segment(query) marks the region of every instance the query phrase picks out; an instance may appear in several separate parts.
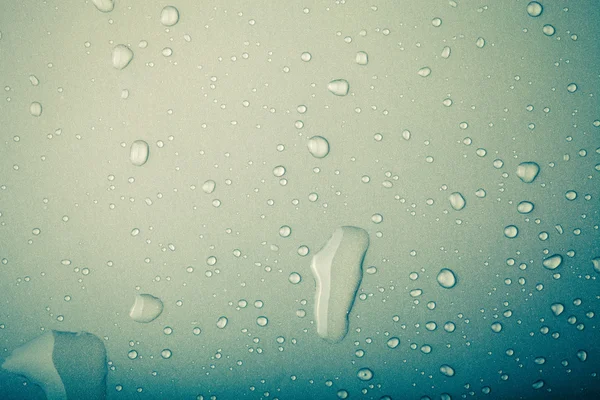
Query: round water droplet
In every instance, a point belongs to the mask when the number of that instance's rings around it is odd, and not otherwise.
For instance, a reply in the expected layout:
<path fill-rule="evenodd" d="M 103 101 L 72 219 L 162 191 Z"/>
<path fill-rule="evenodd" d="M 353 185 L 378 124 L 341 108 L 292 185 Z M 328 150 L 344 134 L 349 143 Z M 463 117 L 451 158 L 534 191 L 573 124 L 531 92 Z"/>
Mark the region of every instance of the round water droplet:
<path fill-rule="evenodd" d="M 171 358 L 172 354 L 172 351 L 169 349 L 163 349 L 161 352 L 161 356 L 163 359 L 167 359 Z"/>
<path fill-rule="evenodd" d="M 363 66 L 368 64 L 368 55 L 367 53 L 363 51 L 359 51 L 356 55 L 356 63 Z"/>
<path fill-rule="evenodd" d="M 465 206 L 466 202 L 464 198 L 461 193 L 457 192 L 453 192 L 449 197 L 449 200 L 451 205 L 453 209 L 458 211 L 462 210 Z"/>
<path fill-rule="evenodd" d="M 596 272 L 600 273 L 600 257 L 596 257 L 591 260 L 593 267 Z"/>
<path fill-rule="evenodd" d="M 428 67 L 423 67 L 419 69 L 417 73 L 418 73 L 419 76 L 424 77 L 428 77 L 431 73 L 432 72 L 430 68 Z"/>
<path fill-rule="evenodd" d="M 292 231 L 290 227 L 286 225 L 284 225 L 280 227 L 279 231 L 279 235 L 282 237 L 286 238 L 290 236 Z"/>
<path fill-rule="evenodd" d="M 372 379 L 374 375 L 372 370 L 368 368 L 362 368 L 357 371 L 357 377 L 362 381 L 368 381 Z"/>
<path fill-rule="evenodd" d="M 257 325 L 263 327 L 267 325 L 268 325 L 268 321 L 267 317 L 263 316 L 259 316 L 256 321 Z"/>
<path fill-rule="evenodd" d="M 432 21 L 432 25 L 435 27 L 440 27 L 442 24 L 442 20 L 439 18 L 434 18 Z"/>
<path fill-rule="evenodd" d="M 546 269 L 553 270 L 557 268 L 562 264 L 563 258 L 560 254 L 555 254 L 553 255 L 548 257 L 543 260 L 542 264 Z"/>
<path fill-rule="evenodd" d="M 528 14 L 532 17 L 537 17 L 541 15 L 543 11 L 543 7 L 542 6 L 539 2 L 535 1 L 531 1 L 527 6 L 526 10 Z"/>
<path fill-rule="evenodd" d="M 555 34 L 555 30 L 554 26 L 550 25 L 551 24 L 547 24 L 542 27 L 542 32 L 547 36 L 552 36 Z"/>
<path fill-rule="evenodd" d="M 348 94 L 349 90 L 349 84 L 347 80 L 343 79 L 336 79 L 338 80 L 333 80 L 329 83 L 327 87 L 330 92 L 337 96 L 345 96 Z"/>
<path fill-rule="evenodd" d="M 484 38 L 480 37 L 479 37 L 476 42 L 476 46 L 479 48 L 483 48 L 484 47 L 486 43 Z"/>
<path fill-rule="evenodd" d="M 322 158 L 326 157 L 329 153 L 330 149 L 329 143 L 324 137 L 320 136 L 314 136 L 309 139 L 308 144 L 308 149 L 312 156 L 316 158 Z"/>
<path fill-rule="evenodd" d="M 179 13 L 177 8 L 173 6 L 166 6 L 162 9 L 161 13 L 160 18 L 161 23 L 165 26 L 171 26 L 176 25 L 179 19 Z"/>
<path fill-rule="evenodd" d="M 573 83 L 570 83 L 567 87 L 567 91 L 571 93 L 572 93 L 576 92 L 578 88 L 577 84 Z"/>
<path fill-rule="evenodd" d="M 532 212 L 534 208 L 534 204 L 528 201 L 522 201 L 518 204 L 517 209 L 517 211 L 522 214 L 527 214 Z"/>
<path fill-rule="evenodd" d="M 441 286 L 448 289 L 452 288 L 456 285 L 457 281 L 455 274 L 452 270 L 446 268 L 442 268 L 444 269 L 441 269 L 437 276 L 437 280 L 440 286 Z"/>
<path fill-rule="evenodd" d="M 296 284 L 300 283 L 302 279 L 300 274 L 294 272 L 289 275 L 288 279 L 292 284 Z"/>
<path fill-rule="evenodd" d="M 149 147 L 148 143 L 143 140 L 137 140 L 132 143 L 130 150 L 130 160 L 133 165 L 138 166 L 142 166 L 147 162 L 149 154 Z"/>
<path fill-rule="evenodd" d="M 301 55 L 301 60 L 305 62 L 309 62 L 311 60 L 312 56 L 309 52 L 303 52 Z"/>
<path fill-rule="evenodd" d="M 128 358 L 134 360 L 132 359 L 136 359 L 138 356 L 138 352 L 135 350 L 130 350 L 127 355 L 128 355 Z"/>
<path fill-rule="evenodd" d="M 286 172 L 286 171 L 285 167 L 280 165 L 281 166 L 276 166 L 273 170 L 273 175 L 277 177 L 282 177 Z"/>
<path fill-rule="evenodd" d="M 112 55 L 112 63 L 114 68 L 121 70 L 125 68 L 132 61 L 134 54 L 132 50 L 128 46 L 120 44 L 113 48 Z"/>
<path fill-rule="evenodd" d="M 498 333 L 503 330 L 503 325 L 499 322 L 494 322 L 491 326 L 492 331 L 496 333 Z"/>
<path fill-rule="evenodd" d="M 514 225 L 508 225 L 510 226 L 506 226 L 504 230 L 504 235 L 508 238 L 516 238 L 518 235 L 518 228 Z"/>

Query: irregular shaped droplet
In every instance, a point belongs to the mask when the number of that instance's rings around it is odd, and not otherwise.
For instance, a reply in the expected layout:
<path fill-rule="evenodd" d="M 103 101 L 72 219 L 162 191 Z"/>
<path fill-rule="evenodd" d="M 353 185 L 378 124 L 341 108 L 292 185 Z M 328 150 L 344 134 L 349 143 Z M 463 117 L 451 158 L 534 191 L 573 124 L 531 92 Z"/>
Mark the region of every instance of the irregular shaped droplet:
<path fill-rule="evenodd" d="M 35 117 L 37 117 L 41 116 L 42 112 L 42 107 L 41 103 L 37 102 L 31 102 L 29 110 L 31 115 Z"/>
<path fill-rule="evenodd" d="M 494 322 L 491 326 L 491 328 L 493 332 L 498 333 L 502 331 L 503 327 L 502 323 L 498 322 Z"/>
<path fill-rule="evenodd" d="M 303 52 L 301 55 L 301 60 L 305 62 L 309 62 L 312 58 L 312 57 L 311 53 L 307 52 Z"/>
<path fill-rule="evenodd" d="M 523 182 L 527 183 L 531 183 L 535 180 L 539 173 L 540 169 L 539 165 L 534 162 L 522 162 L 517 168 L 516 174 Z"/>
<path fill-rule="evenodd" d="M 160 316 L 163 310 L 163 302 L 158 298 L 149 294 L 137 294 L 134 303 L 130 310 L 129 315 L 134 321 L 141 323 L 148 323 L 154 320 Z"/>
<path fill-rule="evenodd" d="M 344 226 L 336 229 L 326 244 L 313 257 L 311 264 L 311 269 L 316 282 L 315 315 L 318 335 L 330 342 L 339 342 L 346 336 L 348 329 L 348 316 L 354 302 L 356 293 L 362 279 L 362 263 L 369 245 L 369 237 L 367 232 L 363 229 L 351 226 Z"/>
<path fill-rule="evenodd" d="M 368 55 L 367 53 L 363 51 L 359 51 L 356 55 L 356 63 L 363 66 L 368 64 Z"/>
<path fill-rule="evenodd" d="M 169 27 L 174 25 L 178 23 L 179 17 L 179 13 L 177 8 L 173 6 L 166 6 L 162 9 L 161 13 L 160 20 L 163 25 Z"/>
<path fill-rule="evenodd" d="M 2 363 L 2 368 L 10 372 L 25 376 L 32 382 L 40 386 L 45 393 L 48 400 L 81 399 L 99 400 L 106 398 L 106 382 L 107 368 L 106 351 L 103 341 L 94 335 L 86 332 L 71 332 L 49 331 L 18 348 Z"/>
<path fill-rule="evenodd" d="M 115 5 L 115 0 L 91 0 L 94 5 L 99 11 L 107 13 L 113 10 Z"/>
<path fill-rule="evenodd" d="M 374 375 L 371 369 L 367 368 L 362 368 L 357 371 L 357 377 L 362 381 L 368 381 L 372 379 Z"/>
<path fill-rule="evenodd" d="M 449 46 L 445 46 L 442 50 L 441 55 L 442 58 L 447 59 L 450 57 L 451 53 L 451 48 Z"/>
<path fill-rule="evenodd" d="M 309 139 L 308 144 L 308 149 L 312 156 L 316 158 L 322 158 L 326 157 L 329 153 L 330 149 L 329 143 L 324 137 L 320 136 L 314 136 Z"/>
<path fill-rule="evenodd" d="M 128 46 L 120 44 L 113 48 L 112 55 L 112 63 L 114 68 L 121 70 L 125 68 L 132 61 L 134 54 L 132 50 Z"/>
<path fill-rule="evenodd" d="M 551 270 L 553 270 L 557 268 L 562 264 L 563 258 L 560 254 L 555 254 L 553 255 L 548 257 L 544 259 L 542 263 L 545 268 Z"/>
<path fill-rule="evenodd" d="M 588 355 L 586 351 L 584 350 L 580 350 L 576 353 L 578 358 L 581 362 L 585 362 L 587 359 Z"/>
<path fill-rule="evenodd" d="M 138 166 L 142 166 L 147 162 L 149 154 L 149 147 L 148 143 L 143 140 L 137 140 L 132 143 L 130 150 L 130 160 L 133 165 Z"/>
<path fill-rule="evenodd" d="M 30 83 L 34 86 L 38 86 L 39 84 L 40 83 L 38 78 L 34 75 L 30 75 L 29 77 Z"/>
<path fill-rule="evenodd" d="M 347 80 L 343 79 L 335 79 L 337 80 L 332 80 L 328 85 L 327 87 L 330 92 L 337 96 L 345 96 L 348 94 L 349 90 L 349 84 Z"/>
<path fill-rule="evenodd" d="M 440 366 L 440 372 L 444 375 L 448 377 L 453 377 L 455 374 L 455 370 L 450 365 L 444 364 Z"/>
<path fill-rule="evenodd" d="M 209 194 L 213 193 L 216 187 L 216 182 L 212 180 L 208 180 L 204 182 L 202 186 L 202 189 L 205 193 Z"/>
<path fill-rule="evenodd" d="M 437 280 L 440 286 L 441 286 L 448 289 L 452 288 L 456 285 L 457 281 L 455 273 L 451 270 L 447 268 L 442 268 L 444 269 L 441 269 L 437 276 Z"/>
<path fill-rule="evenodd" d="M 532 17 L 537 17 L 541 15 L 543 11 L 543 7 L 542 6 L 539 2 L 535 1 L 531 1 L 530 4 L 529 2 L 526 9 L 528 14 Z"/>
<path fill-rule="evenodd" d="M 466 202 L 462 194 L 458 192 L 454 192 L 449 196 L 449 200 L 451 205 L 453 209 L 458 211 L 462 210 L 465 206 Z"/>
<path fill-rule="evenodd" d="M 417 73 L 418 73 L 419 76 L 424 77 L 428 77 L 431 73 L 432 72 L 430 68 L 428 67 L 423 67 L 419 69 Z"/>
<path fill-rule="evenodd" d="M 600 273 L 600 257 L 596 257 L 591 260 L 593 267 L 596 272 Z"/>
<path fill-rule="evenodd" d="M 532 212 L 534 208 L 534 204 L 528 201 L 523 201 L 519 203 L 517 207 L 517 211 L 522 214 L 527 214 Z"/>
<path fill-rule="evenodd" d="M 561 303 L 555 303 L 551 305 L 551 310 L 555 316 L 559 316 L 560 315 L 564 312 L 565 308 L 563 304 Z"/>

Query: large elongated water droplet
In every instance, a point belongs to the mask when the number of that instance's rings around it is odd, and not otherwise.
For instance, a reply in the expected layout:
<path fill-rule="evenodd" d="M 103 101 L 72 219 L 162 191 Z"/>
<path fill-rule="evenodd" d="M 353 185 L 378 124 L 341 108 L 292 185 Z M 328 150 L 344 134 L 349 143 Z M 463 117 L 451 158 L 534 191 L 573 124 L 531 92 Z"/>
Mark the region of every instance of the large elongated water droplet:
<path fill-rule="evenodd" d="M 345 96 L 348 94 L 349 90 L 349 84 L 347 80 L 343 79 L 336 79 L 338 80 L 333 80 L 329 83 L 327 87 L 330 92 L 337 96 Z"/>
<path fill-rule="evenodd" d="M 113 10 L 115 5 L 115 0 L 92 0 L 92 2 L 97 9 L 102 12 L 109 12 Z"/>
<path fill-rule="evenodd" d="M 125 45 L 119 44 L 113 48 L 112 55 L 112 63 L 114 68 L 121 70 L 125 68 L 132 60 L 134 55 L 133 51 Z"/>
<path fill-rule="evenodd" d="M 130 150 L 130 160 L 133 165 L 140 166 L 144 165 L 147 162 L 149 154 L 149 147 L 148 143 L 142 140 L 137 140 L 132 143 Z"/>
<path fill-rule="evenodd" d="M 142 323 L 148 323 L 159 317 L 163 310 L 163 302 L 158 298 L 149 294 L 141 294 L 137 295 L 134 303 L 130 310 L 129 316 L 135 321 Z"/>
<path fill-rule="evenodd" d="M 348 329 L 348 316 L 354 302 L 356 293 L 362 279 L 362 263 L 369 244 L 369 237 L 367 232 L 363 229 L 351 226 L 344 226 L 335 230 L 328 242 L 313 256 L 311 267 L 316 282 L 315 315 L 318 335 L 330 342 L 339 342 L 346 336 Z"/>

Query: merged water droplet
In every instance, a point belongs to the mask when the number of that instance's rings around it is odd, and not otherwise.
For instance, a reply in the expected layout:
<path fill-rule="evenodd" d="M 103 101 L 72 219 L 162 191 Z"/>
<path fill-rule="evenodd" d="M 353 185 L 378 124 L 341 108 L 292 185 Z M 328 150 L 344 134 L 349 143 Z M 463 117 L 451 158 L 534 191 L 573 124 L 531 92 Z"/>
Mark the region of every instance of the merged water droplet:
<path fill-rule="evenodd" d="M 555 303 L 551 305 L 551 310 L 555 316 L 559 316 L 560 315 L 564 312 L 565 308 L 563 304 L 561 303 Z"/>
<path fill-rule="evenodd" d="M 112 55 L 112 63 L 114 68 L 121 70 L 128 66 L 132 60 L 134 55 L 133 51 L 127 46 L 122 44 L 119 44 L 113 48 Z"/>
<path fill-rule="evenodd" d="M 440 366 L 440 372 L 444 375 L 448 377 L 453 377 L 455 374 L 455 372 L 454 368 L 449 365 L 445 364 L 444 364 Z"/>
<path fill-rule="evenodd" d="M 539 173 L 540 169 L 539 165 L 534 162 L 522 162 L 517 168 L 516 174 L 523 182 L 527 183 L 531 183 L 535 180 Z"/>
<path fill-rule="evenodd" d="M 138 294 L 133 305 L 130 310 L 129 315 L 134 321 L 141 323 L 147 323 L 151 322 L 160 316 L 163 310 L 163 302 L 157 297 L 147 294 Z"/>

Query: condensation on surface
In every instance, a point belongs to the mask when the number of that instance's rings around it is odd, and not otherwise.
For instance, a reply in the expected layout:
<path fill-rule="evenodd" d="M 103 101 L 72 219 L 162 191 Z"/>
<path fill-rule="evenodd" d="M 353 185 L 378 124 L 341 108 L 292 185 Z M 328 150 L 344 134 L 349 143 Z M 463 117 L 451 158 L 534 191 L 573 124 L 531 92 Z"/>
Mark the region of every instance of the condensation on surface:
<path fill-rule="evenodd" d="M 262 2 L 238 0 L 156 2 L 125 0 L 39 1 L 3 1 L 0 12 L 0 348 L 0 399 L 79 398 L 82 390 L 112 399 L 494 399 L 599 398 L 598 281 L 600 270 L 600 108 L 599 7 L 595 1 L 350 1 Z"/>

